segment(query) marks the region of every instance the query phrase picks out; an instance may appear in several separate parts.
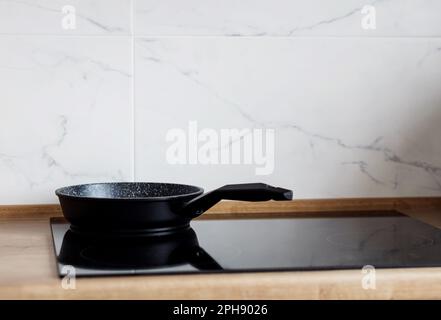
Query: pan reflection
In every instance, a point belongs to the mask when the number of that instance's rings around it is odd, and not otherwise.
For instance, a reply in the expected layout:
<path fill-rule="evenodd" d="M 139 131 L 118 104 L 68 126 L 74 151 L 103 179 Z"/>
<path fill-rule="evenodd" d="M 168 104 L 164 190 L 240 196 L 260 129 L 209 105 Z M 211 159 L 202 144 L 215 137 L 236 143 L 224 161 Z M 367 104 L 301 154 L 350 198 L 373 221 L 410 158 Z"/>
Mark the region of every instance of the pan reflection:
<path fill-rule="evenodd" d="M 131 269 L 156 269 L 180 266 L 183 265 L 190 265 L 199 270 L 222 270 L 222 268 L 204 249 L 199 246 L 197 235 L 193 229 L 189 228 L 184 230 L 165 235 L 157 236 L 139 236 L 135 237 L 113 236 L 100 236 L 85 234 L 72 230 L 68 230 L 64 236 L 60 252 L 58 258 L 61 263 L 68 265 L 90 269 L 107 269 L 112 270 L 116 269 L 120 270 Z"/>

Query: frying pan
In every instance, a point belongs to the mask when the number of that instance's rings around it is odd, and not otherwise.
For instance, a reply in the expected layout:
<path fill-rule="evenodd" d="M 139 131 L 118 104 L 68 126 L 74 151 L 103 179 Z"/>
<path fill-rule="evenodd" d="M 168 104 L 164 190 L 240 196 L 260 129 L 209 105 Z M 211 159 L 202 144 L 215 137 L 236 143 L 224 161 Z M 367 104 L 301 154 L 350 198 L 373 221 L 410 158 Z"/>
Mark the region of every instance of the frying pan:
<path fill-rule="evenodd" d="M 292 200 L 292 191 L 259 183 L 226 185 L 210 192 L 204 194 L 202 188 L 190 185 L 166 183 L 144 183 L 99 183 L 70 186 L 58 189 L 54 192 L 59 198 L 64 217 L 71 223 L 71 229 L 94 233 L 99 232 L 141 233 L 168 233 L 180 228 L 188 227 L 191 220 L 204 212 L 222 199 L 249 201 Z"/>

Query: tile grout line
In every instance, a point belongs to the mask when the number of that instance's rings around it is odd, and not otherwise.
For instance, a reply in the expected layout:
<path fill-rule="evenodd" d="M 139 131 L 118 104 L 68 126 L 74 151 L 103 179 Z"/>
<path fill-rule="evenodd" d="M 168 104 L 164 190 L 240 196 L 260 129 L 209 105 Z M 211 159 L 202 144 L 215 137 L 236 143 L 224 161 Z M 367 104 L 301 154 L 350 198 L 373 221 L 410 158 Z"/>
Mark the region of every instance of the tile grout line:
<path fill-rule="evenodd" d="M 163 35 L 143 34 L 135 35 L 133 31 L 127 34 L 40 34 L 24 33 L 20 34 L 16 33 L 0 33 L 0 37 L 26 37 L 33 38 L 31 37 L 42 38 L 46 37 L 59 38 L 121 38 L 128 37 L 132 39 L 137 39 L 150 38 L 154 39 L 159 38 L 178 38 L 212 39 L 257 39 L 255 40 L 264 39 L 278 39 L 282 40 L 309 39 L 353 39 L 388 40 L 386 39 L 395 40 L 437 40 L 441 39 L 441 35 L 432 36 L 416 35 L 406 35 L 400 36 L 392 35 L 388 36 L 360 35 L 294 35 L 292 36 L 276 35 L 263 36 L 237 35 Z M 133 28 L 133 22 L 132 24 L 131 28 Z"/>
<path fill-rule="evenodd" d="M 132 58 L 131 69 L 132 74 L 131 83 L 131 180 L 132 182 L 136 181 L 136 119 L 135 114 L 136 110 L 135 105 L 135 47 L 134 24 L 134 0 L 131 0 L 131 26 L 130 24 L 131 32 L 131 60 Z"/>

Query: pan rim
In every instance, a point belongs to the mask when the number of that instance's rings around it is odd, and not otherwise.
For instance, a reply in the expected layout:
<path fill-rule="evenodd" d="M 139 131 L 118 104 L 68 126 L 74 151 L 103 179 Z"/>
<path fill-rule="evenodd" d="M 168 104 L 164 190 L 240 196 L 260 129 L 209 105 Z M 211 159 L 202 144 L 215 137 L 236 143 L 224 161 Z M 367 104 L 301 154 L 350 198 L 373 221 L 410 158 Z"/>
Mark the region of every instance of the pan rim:
<path fill-rule="evenodd" d="M 190 197 L 193 198 L 200 195 L 204 193 L 204 189 L 198 186 L 185 184 L 173 183 L 151 182 L 100 182 L 96 183 L 91 183 L 72 185 L 62 187 L 55 190 L 55 194 L 60 198 L 65 198 L 81 200 L 108 201 L 122 201 L 120 200 L 129 201 L 164 201 L 177 199 Z M 97 185 L 110 185 L 110 184 L 114 185 L 121 184 L 137 184 L 168 185 L 172 185 L 182 187 L 188 187 L 198 189 L 195 191 L 190 193 L 186 193 L 174 195 L 165 196 L 147 197 L 99 197 L 87 196 L 75 195 L 63 193 L 66 189 L 70 188 Z"/>

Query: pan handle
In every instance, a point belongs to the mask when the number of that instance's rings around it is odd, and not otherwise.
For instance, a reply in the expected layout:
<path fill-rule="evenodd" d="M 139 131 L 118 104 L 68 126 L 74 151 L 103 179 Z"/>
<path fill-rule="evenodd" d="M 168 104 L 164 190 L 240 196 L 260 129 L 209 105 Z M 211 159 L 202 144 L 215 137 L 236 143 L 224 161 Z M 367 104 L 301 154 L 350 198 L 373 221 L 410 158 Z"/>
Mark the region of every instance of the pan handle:
<path fill-rule="evenodd" d="M 293 195 L 291 190 L 275 187 L 261 183 L 251 183 L 247 184 L 235 184 L 227 185 L 207 193 L 201 195 L 191 200 L 184 205 L 183 214 L 193 218 L 198 216 L 223 199 L 228 200 L 251 201 L 263 201 L 274 200 L 278 201 L 287 200 L 291 200 Z"/>

